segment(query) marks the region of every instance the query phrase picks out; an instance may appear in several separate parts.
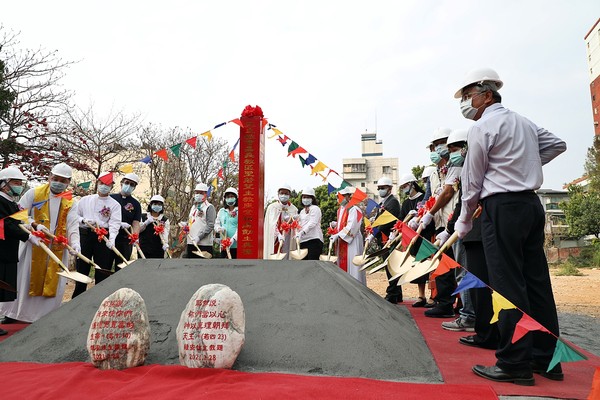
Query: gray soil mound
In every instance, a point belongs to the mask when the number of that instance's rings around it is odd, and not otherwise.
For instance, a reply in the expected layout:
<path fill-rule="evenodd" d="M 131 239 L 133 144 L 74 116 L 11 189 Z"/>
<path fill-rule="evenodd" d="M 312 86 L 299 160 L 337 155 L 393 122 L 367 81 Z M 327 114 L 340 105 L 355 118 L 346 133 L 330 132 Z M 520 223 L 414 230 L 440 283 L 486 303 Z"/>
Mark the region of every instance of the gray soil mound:
<path fill-rule="evenodd" d="M 234 366 L 236 370 L 254 372 L 282 372 L 338 376 L 353 376 L 389 380 L 423 382 L 443 382 L 440 373 L 414 321 L 405 308 L 392 305 L 330 263 L 313 261 L 210 260 L 174 259 L 170 260 L 139 260 L 6 340 L 0 343 L 0 361 L 26 361 L 46 363 L 89 361 L 86 345 L 88 330 L 94 315 L 102 300 L 119 288 L 128 287 L 138 292 L 145 300 L 151 324 L 151 344 L 146 364 L 179 364 L 176 337 L 176 328 L 185 305 L 198 288 L 206 284 L 220 283 L 228 286 L 239 294 L 244 303 L 246 318 L 246 342 Z"/>

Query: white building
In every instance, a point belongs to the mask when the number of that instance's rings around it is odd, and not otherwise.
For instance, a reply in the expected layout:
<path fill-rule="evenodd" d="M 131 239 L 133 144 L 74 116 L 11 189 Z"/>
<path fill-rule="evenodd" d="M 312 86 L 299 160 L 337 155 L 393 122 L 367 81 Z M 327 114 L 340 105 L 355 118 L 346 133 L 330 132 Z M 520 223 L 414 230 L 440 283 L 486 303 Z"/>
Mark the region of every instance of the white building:
<path fill-rule="evenodd" d="M 363 133 L 361 136 L 361 142 L 362 158 L 347 158 L 343 159 L 343 178 L 353 186 L 359 188 L 373 199 L 377 194 L 377 180 L 383 176 L 390 177 L 394 184 L 393 193 L 397 194 L 398 166 L 398 158 L 389 158 L 383 157 L 383 145 L 381 140 L 377 140 L 377 133 Z"/>

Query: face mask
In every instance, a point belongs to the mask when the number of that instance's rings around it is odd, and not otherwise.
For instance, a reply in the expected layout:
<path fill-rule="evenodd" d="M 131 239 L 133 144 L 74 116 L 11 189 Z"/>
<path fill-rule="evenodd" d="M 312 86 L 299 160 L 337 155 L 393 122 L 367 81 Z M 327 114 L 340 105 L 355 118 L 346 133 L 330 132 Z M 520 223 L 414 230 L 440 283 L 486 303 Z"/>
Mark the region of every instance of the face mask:
<path fill-rule="evenodd" d="M 440 160 L 441 162 L 441 157 L 436 151 L 430 153 L 430 160 L 435 164 L 439 164 Z"/>
<path fill-rule="evenodd" d="M 226 198 L 225 201 L 227 205 L 231 206 L 235 205 L 236 201 L 236 198 L 230 197 L 231 198 Z"/>
<path fill-rule="evenodd" d="M 473 107 L 472 104 L 472 99 L 483 93 L 477 93 L 467 100 L 461 101 L 460 106 L 461 112 L 465 118 L 472 120 L 474 120 L 475 115 L 477 114 L 478 108 Z"/>
<path fill-rule="evenodd" d="M 202 194 L 195 194 L 194 197 L 194 201 L 198 203 L 202 202 L 204 199 L 204 195 Z"/>
<path fill-rule="evenodd" d="M 464 163 L 464 156 L 463 156 L 461 151 L 458 151 L 450 153 L 449 159 L 450 163 L 454 166 L 462 166 Z"/>
<path fill-rule="evenodd" d="M 380 197 L 386 197 L 388 193 L 388 190 L 386 189 L 379 189 L 378 192 Z"/>
<path fill-rule="evenodd" d="M 50 184 L 50 189 L 54 194 L 58 194 L 61 193 L 67 188 L 68 184 L 56 181 L 51 181 Z"/>
<path fill-rule="evenodd" d="M 448 156 L 449 152 L 449 151 L 446 145 L 444 144 L 440 144 L 435 147 L 435 151 L 442 157 L 444 157 Z"/>
<path fill-rule="evenodd" d="M 285 194 L 281 194 L 280 196 L 279 194 L 279 198 L 280 202 L 284 203 L 288 203 L 290 196 Z"/>
<path fill-rule="evenodd" d="M 123 185 L 121 190 L 122 194 L 127 195 L 131 195 L 135 188 L 128 184 L 124 184 L 126 185 Z"/>
<path fill-rule="evenodd" d="M 16 186 L 10 185 L 10 188 L 12 192 L 15 196 L 17 196 L 21 194 L 23 190 L 23 186 Z"/>
<path fill-rule="evenodd" d="M 302 198 L 302 204 L 305 206 L 310 206 L 312 203 L 312 199 L 310 198 Z"/>
<path fill-rule="evenodd" d="M 411 186 L 407 187 L 403 189 L 402 190 L 405 195 L 408 195 L 410 191 L 411 188 L 409 187 Z"/>
<path fill-rule="evenodd" d="M 159 213 L 163 210 L 163 206 L 155 204 L 151 206 L 152 211 L 157 212 L 155 213 Z"/>
<path fill-rule="evenodd" d="M 103 184 L 99 184 L 98 187 L 98 193 L 104 195 L 108 194 L 111 190 L 111 186 L 110 186 Z"/>

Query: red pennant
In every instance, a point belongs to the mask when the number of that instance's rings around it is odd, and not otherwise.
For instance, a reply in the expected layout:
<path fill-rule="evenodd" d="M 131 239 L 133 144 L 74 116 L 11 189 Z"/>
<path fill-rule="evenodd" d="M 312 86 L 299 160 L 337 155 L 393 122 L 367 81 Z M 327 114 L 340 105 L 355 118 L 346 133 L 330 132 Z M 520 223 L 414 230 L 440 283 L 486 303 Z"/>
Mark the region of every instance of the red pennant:
<path fill-rule="evenodd" d="M 349 208 L 354 205 L 358 204 L 367 198 L 367 195 L 361 190 L 357 188 L 353 194 L 347 206 L 347 208 Z"/>
<path fill-rule="evenodd" d="M 381 231 L 381 235 L 382 243 L 386 243 L 388 240 L 388 236 L 386 235 L 382 232 Z"/>
<path fill-rule="evenodd" d="M 166 162 L 168 162 L 168 157 L 167 150 L 166 148 L 164 149 L 158 150 L 158 151 L 154 153 L 156 155 L 161 158 Z"/>
<path fill-rule="evenodd" d="M 224 172 L 222 167 L 218 172 L 218 177 L 219 177 L 223 180 L 225 180 L 223 172 Z"/>
<path fill-rule="evenodd" d="M 4 223 L 4 219 L 0 219 L 0 240 L 5 240 Z"/>
<path fill-rule="evenodd" d="M 338 203 L 340 203 L 344 200 L 344 196 L 342 195 L 338 192 L 337 195 Z"/>
<path fill-rule="evenodd" d="M 228 121 L 234 123 L 242 128 L 244 128 L 244 127 L 240 119 L 236 118 L 237 119 L 234 119 L 230 121 Z"/>
<path fill-rule="evenodd" d="M 544 332 L 551 333 L 539 323 L 531 318 L 528 314 L 523 313 L 522 317 L 517 324 L 515 328 L 511 342 L 514 343 L 523 337 L 526 333 L 531 331 L 538 330 Z"/>
<path fill-rule="evenodd" d="M 300 145 L 299 147 L 295 149 L 288 153 L 288 156 L 291 155 L 295 158 L 295 155 L 303 153 L 307 153 L 307 151 L 303 148 Z"/>
<path fill-rule="evenodd" d="M 430 279 L 433 279 L 438 276 L 442 275 L 447 272 L 448 272 L 452 269 L 456 268 L 461 266 L 457 262 L 448 256 L 446 254 L 442 253 L 441 259 L 435 271 L 431 274 Z"/>
<path fill-rule="evenodd" d="M 268 119 L 266 118 L 262 118 L 262 126 L 263 128 L 267 126 L 268 126 L 269 122 L 268 124 Z"/>
<path fill-rule="evenodd" d="M 55 196 L 57 197 L 64 198 L 68 200 L 72 200 L 73 195 L 72 191 L 66 191 L 61 193 L 57 195 Z"/>
<path fill-rule="evenodd" d="M 111 172 L 99 178 L 100 182 L 104 183 L 106 185 L 112 185 L 114 181 L 113 180 L 113 173 Z"/>
<path fill-rule="evenodd" d="M 194 137 L 187 139 L 185 142 L 193 148 L 195 149 L 196 147 L 197 140 L 197 136 L 194 136 Z"/>
<path fill-rule="evenodd" d="M 235 162 L 235 155 L 233 149 L 229 154 L 229 159 L 232 161 L 230 162 Z"/>
<path fill-rule="evenodd" d="M 407 246 L 416 234 L 416 232 L 410 228 L 407 224 L 403 224 L 402 227 L 402 246 L 405 247 Z"/>

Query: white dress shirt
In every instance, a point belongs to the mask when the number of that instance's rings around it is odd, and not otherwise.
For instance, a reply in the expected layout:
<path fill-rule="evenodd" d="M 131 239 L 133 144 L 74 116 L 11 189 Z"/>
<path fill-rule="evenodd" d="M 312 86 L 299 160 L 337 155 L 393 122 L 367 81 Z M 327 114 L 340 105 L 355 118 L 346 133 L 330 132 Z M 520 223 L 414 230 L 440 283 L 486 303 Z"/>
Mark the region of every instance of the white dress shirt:
<path fill-rule="evenodd" d="M 109 240 L 113 245 L 121 227 L 121 204 L 109 196 L 101 197 L 97 194 L 82 197 L 78 204 L 77 212 L 80 219 L 93 220 L 97 222 L 99 227 L 108 228 L 109 234 Z M 80 227 L 89 228 L 86 224 L 80 222 Z"/>
<path fill-rule="evenodd" d="M 308 213 L 305 207 L 300 211 L 299 216 L 299 222 L 302 235 L 299 242 L 305 242 L 314 239 L 318 239 L 323 243 L 323 234 L 321 228 L 321 219 L 322 215 L 321 211 L 319 207 L 315 205 L 311 205 L 308 209 Z"/>

